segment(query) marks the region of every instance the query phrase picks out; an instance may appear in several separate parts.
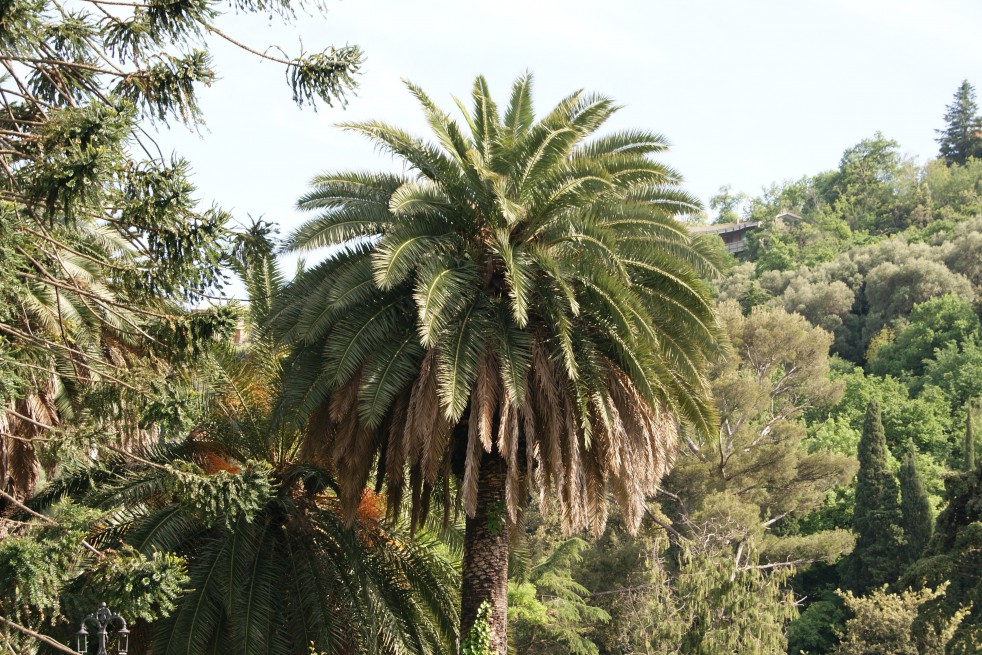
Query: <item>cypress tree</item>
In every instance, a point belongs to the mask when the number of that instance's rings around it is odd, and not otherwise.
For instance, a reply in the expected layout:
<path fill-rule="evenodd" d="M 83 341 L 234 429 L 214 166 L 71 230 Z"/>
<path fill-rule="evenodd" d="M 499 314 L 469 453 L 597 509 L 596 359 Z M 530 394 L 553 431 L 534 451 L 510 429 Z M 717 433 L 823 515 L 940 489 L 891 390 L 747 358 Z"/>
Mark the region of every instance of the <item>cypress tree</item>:
<path fill-rule="evenodd" d="M 853 526 L 858 538 L 854 551 L 844 563 L 844 585 L 860 594 L 897 579 L 902 564 L 903 544 L 902 516 L 900 511 L 898 482 L 887 466 L 888 451 L 878 403 L 870 400 L 866 414 L 861 438 L 858 447 L 859 471 L 857 477 Z"/>
<path fill-rule="evenodd" d="M 963 449 L 964 464 L 963 470 L 969 473 L 975 470 L 975 456 L 973 426 L 973 414 L 974 404 L 972 399 L 970 399 L 967 408 L 966 428 Z"/>
<path fill-rule="evenodd" d="M 907 452 L 899 472 L 899 481 L 901 500 L 902 529 L 905 540 L 906 563 L 913 562 L 922 554 L 933 533 L 933 517 L 930 501 L 916 465 L 915 449 L 912 441 L 908 441 Z"/>
<path fill-rule="evenodd" d="M 946 107 L 947 111 L 944 118 L 946 126 L 943 130 L 935 130 L 940 136 L 936 139 L 940 146 L 940 156 L 944 158 L 948 164 L 964 164 L 969 157 L 982 157 L 982 120 L 979 116 L 974 87 L 965 79 L 956 92 L 952 103 Z"/>

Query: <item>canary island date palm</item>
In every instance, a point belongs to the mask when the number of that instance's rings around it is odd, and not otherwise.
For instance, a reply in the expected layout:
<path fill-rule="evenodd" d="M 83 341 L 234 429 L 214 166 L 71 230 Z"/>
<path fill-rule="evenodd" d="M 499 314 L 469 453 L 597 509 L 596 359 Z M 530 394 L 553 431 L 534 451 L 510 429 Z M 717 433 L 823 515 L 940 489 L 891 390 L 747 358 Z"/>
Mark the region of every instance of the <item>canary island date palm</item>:
<path fill-rule="evenodd" d="M 473 87 L 473 106 L 460 125 L 411 84 L 436 139 L 428 142 L 380 121 L 345 124 L 405 163 L 405 173 L 342 172 L 319 175 L 298 206 L 319 213 L 291 235 L 294 250 L 330 249 L 326 260 L 303 273 L 289 287 L 273 321 L 295 346 L 285 377 L 283 404 L 305 419 L 307 447 L 336 474 L 350 516 L 374 470 L 393 511 L 408 494 L 416 518 L 425 514 L 431 495 L 455 479 L 466 518 L 461 635 L 468 635 L 482 602 L 490 602 L 492 648 L 505 653 L 508 533 L 533 485 L 541 502 L 556 500 L 567 530 L 603 530 L 608 492 L 619 502 L 629 527 L 635 528 L 670 463 L 680 428 L 712 432 L 715 419 L 706 378 L 707 361 L 719 349 L 720 335 L 704 278 L 717 270 L 711 247 L 693 239 L 675 217 L 696 210 L 698 202 L 679 188 L 680 176 L 649 156 L 667 148 L 663 137 L 641 130 L 593 136 L 617 108 L 609 98 L 576 91 L 538 121 L 533 112 L 529 76 L 518 78 L 503 116 L 480 77 Z"/>

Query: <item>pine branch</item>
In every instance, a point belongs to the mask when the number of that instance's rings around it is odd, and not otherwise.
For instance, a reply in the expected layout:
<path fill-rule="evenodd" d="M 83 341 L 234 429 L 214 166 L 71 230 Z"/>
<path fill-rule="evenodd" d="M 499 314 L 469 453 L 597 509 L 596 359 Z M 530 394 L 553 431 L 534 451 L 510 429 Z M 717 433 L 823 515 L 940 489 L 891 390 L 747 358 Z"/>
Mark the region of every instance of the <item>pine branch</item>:
<path fill-rule="evenodd" d="M 5 407 L 2 411 L 10 414 L 21 420 L 31 424 L 39 428 L 51 431 L 56 431 L 58 428 L 38 421 L 16 411 L 9 407 Z"/>
<path fill-rule="evenodd" d="M 264 52 L 259 51 L 235 39 L 226 33 L 219 29 L 213 23 L 205 23 L 204 26 L 207 31 L 215 34 L 230 43 L 245 51 L 264 59 L 286 66 L 294 66 L 295 62 L 288 60 L 275 57 L 269 55 Z"/>
<path fill-rule="evenodd" d="M 119 371 L 128 372 L 126 368 L 102 359 L 94 357 L 64 344 L 52 341 L 36 335 L 24 332 L 7 324 L 0 322 L 0 331 L 26 340 L 45 347 L 60 349 L 74 355 L 80 356 Z M 85 361 L 80 362 L 90 371 L 108 379 L 132 391 L 139 391 L 137 388 L 110 374 L 105 371 L 94 368 Z"/>

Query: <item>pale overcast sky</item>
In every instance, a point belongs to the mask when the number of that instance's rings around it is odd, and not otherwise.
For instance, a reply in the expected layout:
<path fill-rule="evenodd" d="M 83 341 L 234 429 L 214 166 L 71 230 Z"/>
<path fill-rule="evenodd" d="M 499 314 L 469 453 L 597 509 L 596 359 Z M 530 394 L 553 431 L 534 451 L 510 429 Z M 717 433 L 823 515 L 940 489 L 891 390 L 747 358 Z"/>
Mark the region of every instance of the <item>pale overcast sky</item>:
<path fill-rule="evenodd" d="M 644 128 L 665 134 L 674 146 L 663 159 L 683 173 L 687 188 L 705 201 L 724 183 L 753 195 L 771 183 L 834 168 L 845 149 L 878 131 L 900 142 L 903 151 L 921 161 L 937 154 L 934 129 L 942 126 L 945 107 L 963 78 L 982 86 L 982 3 L 977 0 L 590 0 L 325 0 L 329 14 L 301 18 L 286 27 L 264 16 L 228 16 L 218 25 L 260 49 L 273 42 L 295 52 L 300 41 L 311 51 L 327 45 L 359 44 L 367 54 L 359 89 L 346 108 L 298 109 L 292 102 L 281 69 L 215 41 L 214 56 L 222 79 L 201 94 L 208 129 L 199 137 L 179 127 L 161 136 L 161 144 L 192 160 L 203 202 L 216 202 L 245 220 L 247 213 L 277 221 L 286 234 L 303 219 L 292 207 L 314 174 L 325 170 L 391 168 L 392 159 L 379 156 L 367 141 L 333 127 L 335 123 L 376 117 L 424 135 L 426 126 L 400 79 L 412 79 L 448 110 L 454 108 L 451 95 L 467 99 L 474 76 L 484 74 L 503 105 L 512 80 L 525 69 L 534 73 L 536 109 L 543 111 L 578 87 L 608 95 L 624 106 L 610 126 Z"/>

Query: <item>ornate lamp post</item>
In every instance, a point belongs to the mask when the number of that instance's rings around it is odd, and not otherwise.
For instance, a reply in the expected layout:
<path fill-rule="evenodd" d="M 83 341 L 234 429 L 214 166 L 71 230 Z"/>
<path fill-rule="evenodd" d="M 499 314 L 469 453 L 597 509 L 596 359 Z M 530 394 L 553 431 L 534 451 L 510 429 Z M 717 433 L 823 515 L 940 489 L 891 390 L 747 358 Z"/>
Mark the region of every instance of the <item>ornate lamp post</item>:
<path fill-rule="evenodd" d="M 106 644 L 108 633 L 106 628 L 115 629 L 118 639 L 118 655 L 127 655 L 129 631 L 123 618 L 109 609 L 104 602 L 95 612 L 85 617 L 80 624 L 80 628 L 76 634 L 77 641 L 76 650 L 80 655 L 85 655 L 88 651 L 88 637 L 91 633 L 86 626 L 93 629 L 98 640 L 98 649 L 95 655 L 107 655 Z"/>

